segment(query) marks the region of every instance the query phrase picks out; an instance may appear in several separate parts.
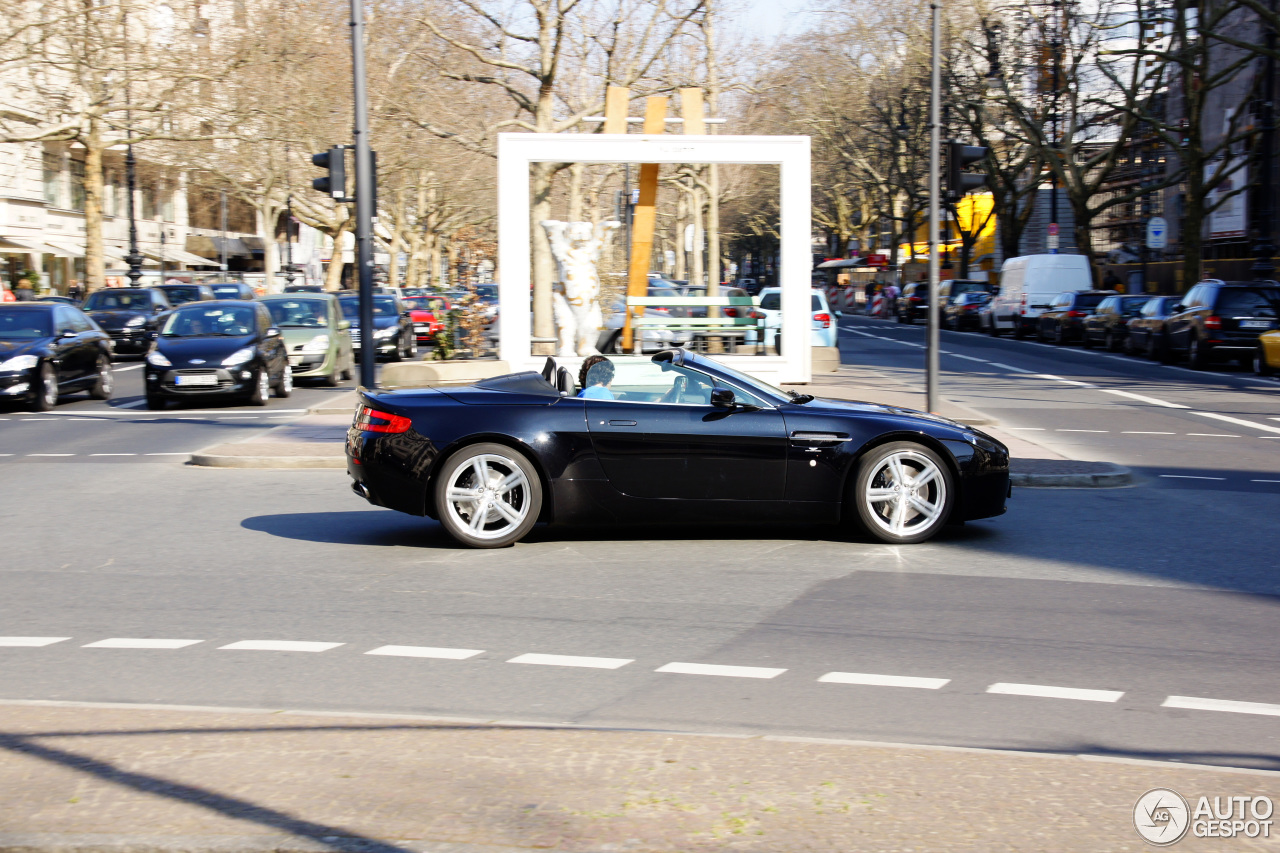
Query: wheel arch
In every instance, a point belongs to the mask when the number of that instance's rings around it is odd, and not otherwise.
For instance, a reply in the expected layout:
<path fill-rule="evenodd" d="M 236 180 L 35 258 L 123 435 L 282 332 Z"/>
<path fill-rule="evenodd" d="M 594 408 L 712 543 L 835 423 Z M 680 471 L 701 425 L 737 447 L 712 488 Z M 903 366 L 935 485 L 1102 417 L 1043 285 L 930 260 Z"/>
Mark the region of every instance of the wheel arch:
<path fill-rule="evenodd" d="M 958 463 L 953 454 L 942 441 L 926 433 L 906 430 L 898 430 L 879 435 L 865 443 L 853 457 L 846 469 L 840 494 L 841 514 L 842 521 L 847 520 L 851 509 L 850 492 L 862 461 L 869 453 L 886 444 L 903 441 L 919 444 L 933 451 L 944 461 L 953 479 L 957 498 L 953 503 L 947 520 L 956 515 L 961 505 L 962 488 L 961 483 L 962 475 Z"/>
<path fill-rule="evenodd" d="M 515 437 L 500 433 L 476 433 L 455 440 L 440 450 L 427 475 L 424 499 L 424 515 L 438 519 L 438 509 L 434 504 L 435 483 L 446 461 L 453 455 L 459 451 L 476 444 L 496 444 L 508 447 L 522 454 L 533 466 L 538 477 L 543 494 L 543 503 L 539 515 L 539 522 L 551 522 L 554 517 L 554 501 L 550 476 L 543 461 L 531 446 Z"/>

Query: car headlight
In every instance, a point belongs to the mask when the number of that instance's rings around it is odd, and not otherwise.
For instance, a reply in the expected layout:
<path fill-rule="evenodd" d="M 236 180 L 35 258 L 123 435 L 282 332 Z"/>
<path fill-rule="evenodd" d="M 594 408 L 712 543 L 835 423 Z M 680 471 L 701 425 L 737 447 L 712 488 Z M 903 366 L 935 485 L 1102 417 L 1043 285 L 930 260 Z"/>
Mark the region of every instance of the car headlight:
<path fill-rule="evenodd" d="M 146 355 L 146 361 L 153 366 L 162 367 L 167 367 L 172 366 L 170 360 L 158 351 L 154 350 Z"/>
<path fill-rule="evenodd" d="M 38 358 L 33 355 L 18 355 L 0 363 L 0 371 L 18 371 L 27 370 L 35 367 L 38 362 Z"/>
<path fill-rule="evenodd" d="M 327 351 L 330 343 L 330 337 L 326 334 L 322 334 L 316 336 L 303 347 L 302 352 L 307 353 L 322 353 Z"/>
<path fill-rule="evenodd" d="M 142 316 L 137 316 L 127 321 L 125 325 L 127 327 L 136 327 L 144 325 L 146 321 L 146 318 Z"/>
<path fill-rule="evenodd" d="M 255 351 L 253 347 L 245 347 L 233 353 L 221 362 L 223 366 L 234 366 L 250 360 L 254 357 Z"/>
<path fill-rule="evenodd" d="M 384 328 L 375 330 L 374 335 L 375 339 L 379 339 L 379 340 L 388 338 L 392 336 L 399 330 L 396 326 Z"/>

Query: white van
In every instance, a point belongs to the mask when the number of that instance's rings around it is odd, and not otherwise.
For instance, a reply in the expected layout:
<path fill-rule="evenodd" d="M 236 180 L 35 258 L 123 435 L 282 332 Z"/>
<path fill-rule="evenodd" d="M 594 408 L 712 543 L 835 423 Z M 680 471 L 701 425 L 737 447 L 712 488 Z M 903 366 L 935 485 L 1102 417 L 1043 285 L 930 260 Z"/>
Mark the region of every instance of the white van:
<path fill-rule="evenodd" d="M 1055 297 L 1065 291 L 1093 290 L 1093 280 L 1087 257 L 1082 255 L 1056 254 L 1039 254 L 1010 258 L 1004 262 L 1001 273 L 999 291 L 993 299 L 987 331 L 996 336 L 1007 330 L 1013 332 L 1015 337 L 1022 338 L 1037 327 L 1039 315 L 1049 308 Z"/>

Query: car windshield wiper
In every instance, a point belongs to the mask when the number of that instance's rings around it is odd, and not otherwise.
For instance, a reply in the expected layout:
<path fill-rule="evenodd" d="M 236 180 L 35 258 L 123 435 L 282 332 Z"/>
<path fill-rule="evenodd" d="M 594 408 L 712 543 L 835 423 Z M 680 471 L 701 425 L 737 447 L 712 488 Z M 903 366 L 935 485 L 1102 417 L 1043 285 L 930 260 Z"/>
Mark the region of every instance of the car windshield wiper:
<path fill-rule="evenodd" d="M 797 404 L 804 404 L 810 402 L 816 398 L 812 395 L 806 394 L 799 394 L 791 390 L 787 391 L 791 398 L 790 402 Z"/>

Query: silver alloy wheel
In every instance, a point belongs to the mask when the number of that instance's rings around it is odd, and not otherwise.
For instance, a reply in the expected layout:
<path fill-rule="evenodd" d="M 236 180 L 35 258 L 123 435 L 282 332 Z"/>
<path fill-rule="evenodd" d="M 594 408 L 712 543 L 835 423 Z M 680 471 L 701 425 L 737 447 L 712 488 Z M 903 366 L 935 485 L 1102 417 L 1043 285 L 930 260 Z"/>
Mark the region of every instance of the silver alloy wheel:
<path fill-rule="evenodd" d="M 105 397 L 109 397 L 113 389 L 113 376 L 109 360 L 100 357 L 98 367 L 98 371 L 99 377 L 98 384 L 101 394 Z"/>
<path fill-rule="evenodd" d="M 50 363 L 44 363 L 41 368 L 40 374 L 41 380 L 41 387 L 40 391 L 46 408 L 52 408 L 56 405 L 59 395 L 56 371 Z"/>
<path fill-rule="evenodd" d="M 530 510 L 530 484 L 523 471 L 513 460 L 497 454 L 483 454 L 464 460 L 447 477 L 446 511 L 467 534 L 478 539 L 489 540 L 501 538 L 523 523 Z"/>
<path fill-rule="evenodd" d="M 934 526 L 939 521 L 946 508 L 946 481 L 936 463 L 926 455 L 913 451 L 903 450 L 891 454 L 880 461 L 878 468 L 867 482 L 865 498 L 871 510 L 869 515 L 874 524 L 894 536 L 908 536 Z"/>
<path fill-rule="evenodd" d="M 257 391 L 258 397 L 264 401 L 270 397 L 270 380 L 269 371 L 265 366 L 260 369 L 258 377 L 258 387 Z"/>
<path fill-rule="evenodd" d="M 293 391 L 293 379 L 291 366 L 286 365 L 281 380 L 281 397 L 288 396 Z"/>

